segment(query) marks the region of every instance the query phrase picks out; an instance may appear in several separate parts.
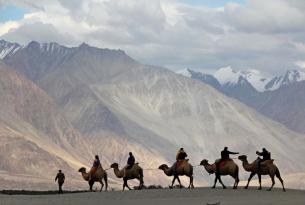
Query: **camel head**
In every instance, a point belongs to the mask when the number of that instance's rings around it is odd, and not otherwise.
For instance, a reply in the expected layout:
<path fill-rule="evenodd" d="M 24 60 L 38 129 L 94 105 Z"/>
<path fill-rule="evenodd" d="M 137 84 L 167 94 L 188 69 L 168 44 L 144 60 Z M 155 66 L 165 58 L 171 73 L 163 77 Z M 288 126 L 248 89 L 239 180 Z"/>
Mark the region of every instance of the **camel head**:
<path fill-rule="evenodd" d="M 118 169 L 118 163 L 113 163 L 113 165 L 112 163 L 110 167 L 114 169 Z"/>
<path fill-rule="evenodd" d="M 208 160 L 206 159 L 205 159 L 201 161 L 200 164 L 200 165 L 204 166 L 208 164 Z"/>
<path fill-rule="evenodd" d="M 247 156 L 246 155 L 242 155 L 237 158 L 242 161 L 243 161 L 247 160 Z"/>
<path fill-rule="evenodd" d="M 163 170 L 170 168 L 165 164 L 161 164 L 163 165 L 160 165 L 158 169 Z"/>
<path fill-rule="evenodd" d="M 86 168 L 85 167 L 81 167 L 78 171 L 78 172 L 85 173 L 86 173 Z"/>

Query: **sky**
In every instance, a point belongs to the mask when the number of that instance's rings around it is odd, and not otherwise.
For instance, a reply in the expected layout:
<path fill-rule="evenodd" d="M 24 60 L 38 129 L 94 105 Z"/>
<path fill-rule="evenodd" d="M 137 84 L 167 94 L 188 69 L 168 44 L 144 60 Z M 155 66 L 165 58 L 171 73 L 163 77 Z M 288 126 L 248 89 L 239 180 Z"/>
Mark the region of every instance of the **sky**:
<path fill-rule="evenodd" d="M 305 69 L 305 0 L 299 0 L 163 0 L 43 0 L 0 0 L 0 38 L 24 45 L 33 40 L 41 42 L 56 42 L 69 46 L 77 46 L 83 42 L 102 48 L 122 49 L 130 56 L 143 63 L 163 66 L 175 70 L 187 68 L 205 71 L 230 66 L 237 70 L 255 69 L 264 73 L 275 74 L 281 73 L 289 69 Z"/>

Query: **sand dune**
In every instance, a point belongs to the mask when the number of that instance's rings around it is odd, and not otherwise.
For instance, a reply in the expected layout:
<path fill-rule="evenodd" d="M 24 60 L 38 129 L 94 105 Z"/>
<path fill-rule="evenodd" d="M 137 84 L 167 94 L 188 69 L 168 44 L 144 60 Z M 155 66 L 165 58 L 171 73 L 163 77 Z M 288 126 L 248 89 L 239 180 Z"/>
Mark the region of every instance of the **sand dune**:
<path fill-rule="evenodd" d="M 225 190 L 221 189 L 197 188 L 192 190 L 182 189 L 164 189 L 152 190 L 130 191 L 118 191 L 87 193 L 79 193 L 59 195 L 8 195 L 0 194 L 0 205 L 13 204 L 17 205 L 20 204 L 25 205 L 29 204 L 34 205 L 41 205 L 70 204 L 77 205 L 102 203 L 103 204 L 113 205 L 120 204 L 131 205 L 143 204 L 147 205 L 154 204 L 162 205 L 177 204 L 189 204 L 194 205 L 198 204 L 202 205 L 209 204 L 232 205 L 246 205 L 268 204 L 285 205 L 289 204 L 298 205 L 305 205 L 305 191 L 293 190 L 288 190 L 287 192 L 283 192 L 279 189 L 274 189 L 273 191 L 269 192 L 265 190 L 260 191 L 253 188 L 246 190 L 242 189 L 236 190 L 229 189 Z"/>

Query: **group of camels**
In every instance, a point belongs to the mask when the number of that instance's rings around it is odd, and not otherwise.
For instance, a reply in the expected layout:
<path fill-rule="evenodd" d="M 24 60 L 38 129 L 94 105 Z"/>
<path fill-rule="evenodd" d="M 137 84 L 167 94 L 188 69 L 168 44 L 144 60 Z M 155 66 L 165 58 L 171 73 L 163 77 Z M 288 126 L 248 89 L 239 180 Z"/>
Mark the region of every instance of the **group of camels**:
<path fill-rule="evenodd" d="M 247 189 L 251 180 L 253 176 L 258 175 L 259 183 L 259 189 L 262 189 L 261 184 L 261 175 L 269 175 L 272 181 L 272 185 L 268 190 L 270 191 L 273 187 L 275 183 L 274 179 L 275 175 L 279 180 L 281 182 L 283 191 L 285 191 L 284 184 L 282 179 L 278 168 L 273 162 L 273 160 L 268 160 L 262 163 L 258 169 L 258 159 L 249 164 L 248 160 L 246 155 L 242 155 L 237 158 L 242 161 L 242 165 L 245 170 L 250 173 L 247 184 L 244 188 Z M 216 171 L 216 163 L 210 164 L 209 165 L 208 160 L 204 159 L 200 163 L 205 169 L 209 174 L 215 174 L 215 178 L 213 187 L 214 189 L 218 180 L 225 190 L 226 187 L 221 180 L 221 176 L 225 176 L 228 175 L 234 178 L 235 182 L 232 189 L 237 189 L 239 181 L 239 168 L 237 164 L 232 160 L 227 160 L 219 166 L 219 171 Z M 174 169 L 174 166 L 168 167 L 166 164 L 160 165 L 158 169 L 162 170 L 168 176 L 173 176 L 172 184 L 171 184 L 170 188 L 172 188 L 177 178 L 180 187 L 182 187 L 179 176 L 186 176 L 190 178 L 190 180 L 188 188 L 194 188 L 193 181 L 193 166 L 187 161 L 189 160 L 184 160 L 178 168 Z M 129 180 L 136 179 L 140 181 L 139 188 L 140 190 L 144 184 L 143 177 L 143 170 L 137 163 L 130 169 L 126 170 L 125 175 L 123 169 L 119 169 L 119 165 L 117 163 L 113 163 L 110 167 L 114 170 L 114 174 L 119 178 L 123 178 L 123 191 L 126 186 L 129 190 L 131 189 L 126 182 Z M 101 185 L 100 191 L 102 191 L 105 181 L 105 190 L 106 192 L 108 187 L 107 172 L 103 169 L 101 165 L 89 181 L 89 173 L 86 172 L 86 168 L 83 167 L 79 169 L 81 173 L 84 180 L 88 181 L 89 186 L 91 192 L 94 183 L 98 181 Z"/>

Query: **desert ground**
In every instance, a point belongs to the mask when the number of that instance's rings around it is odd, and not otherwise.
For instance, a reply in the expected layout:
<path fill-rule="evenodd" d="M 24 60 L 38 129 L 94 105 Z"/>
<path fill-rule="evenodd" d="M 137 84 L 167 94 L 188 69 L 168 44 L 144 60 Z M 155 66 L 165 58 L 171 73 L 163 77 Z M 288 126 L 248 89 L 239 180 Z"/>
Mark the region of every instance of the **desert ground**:
<path fill-rule="evenodd" d="M 116 204 L 135 205 L 139 204 L 152 205 L 186 204 L 193 205 L 199 204 L 202 205 L 208 204 L 233 205 L 281 205 L 305 205 L 305 191 L 295 190 L 288 190 L 284 192 L 280 189 L 275 189 L 270 192 L 265 189 L 260 191 L 255 188 L 251 188 L 248 190 L 240 189 L 236 190 L 228 189 L 224 190 L 220 188 L 215 189 L 207 188 L 196 188 L 191 190 L 187 189 L 162 189 L 146 190 L 118 191 L 75 193 L 68 193 L 61 195 L 54 194 L 48 195 L 16 195 L 0 194 L 0 205 L 53 205 L 57 204 L 70 205 L 99 204 L 116 205 Z"/>

